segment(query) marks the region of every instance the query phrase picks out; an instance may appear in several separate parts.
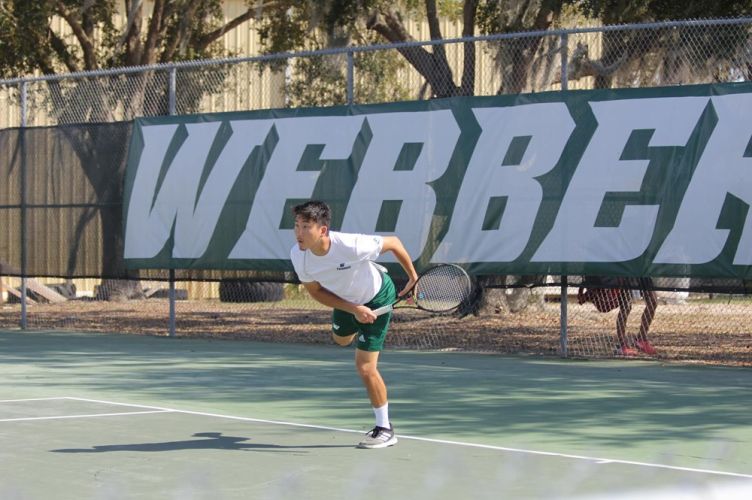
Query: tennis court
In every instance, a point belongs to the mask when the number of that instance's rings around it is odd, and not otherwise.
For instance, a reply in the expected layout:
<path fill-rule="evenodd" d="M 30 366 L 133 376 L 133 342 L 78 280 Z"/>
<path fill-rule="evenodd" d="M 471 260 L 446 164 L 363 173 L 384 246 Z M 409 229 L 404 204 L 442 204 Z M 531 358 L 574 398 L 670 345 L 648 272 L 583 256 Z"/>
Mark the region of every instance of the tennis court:
<path fill-rule="evenodd" d="M 126 335 L 49 332 L 0 332 L 0 498 L 327 498 L 748 498 L 752 490 L 752 440 L 750 374 L 748 369 L 671 365 L 645 361 L 577 361 L 445 352 L 384 351 L 380 365 L 390 389 L 390 409 L 400 443 L 386 450 L 356 450 L 355 445 L 374 420 L 353 367 L 352 350 L 325 346 Z"/>

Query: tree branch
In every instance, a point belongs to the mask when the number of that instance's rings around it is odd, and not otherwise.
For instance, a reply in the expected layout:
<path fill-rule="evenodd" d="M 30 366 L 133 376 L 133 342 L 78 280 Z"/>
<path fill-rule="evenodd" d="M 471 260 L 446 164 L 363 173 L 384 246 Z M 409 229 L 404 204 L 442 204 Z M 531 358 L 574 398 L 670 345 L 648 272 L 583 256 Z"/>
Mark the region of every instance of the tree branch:
<path fill-rule="evenodd" d="M 56 12 L 69 24 L 81 47 L 84 55 L 84 70 L 90 70 L 98 69 L 93 42 L 77 19 L 67 10 L 63 2 L 58 0 L 56 4 Z"/>
<path fill-rule="evenodd" d="M 155 0 L 151 18 L 149 22 L 149 27 L 140 62 L 141 65 L 145 65 L 152 64 L 156 62 L 155 52 L 158 40 L 163 35 L 164 31 L 163 15 L 165 7 L 165 1 L 169 2 L 172 0 Z"/>
<path fill-rule="evenodd" d="M 257 2 L 254 7 L 250 7 L 242 14 L 229 21 L 222 26 L 210 32 L 195 38 L 191 46 L 198 52 L 203 52 L 213 43 L 229 32 L 251 19 L 258 18 L 262 12 L 264 8 L 277 5 L 281 2 L 275 1 L 260 3 Z"/>
<path fill-rule="evenodd" d="M 474 42 L 465 42 L 463 49 L 464 54 L 463 61 L 463 69 L 461 81 L 461 95 L 474 95 L 475 81 L 476 49 Z M 478 0 L 466 0 L 463 9 L 463 28 L 462 37 L 472 37 L 475 33 L 475 21 L 477 10 Z"/>
<path fill-rule="evenodd" d="M 142 48 L 140 37 L 142 24 L 143 8 L 143 0 L 135 0 L 131 3 L 130 1 L 126 0 L 126 7 L 128 11 L 128 17 L 126 25 L 120 40 L 121 45 L 125 45 L 125 61 L 127 65 L 136 65 L 140 61 Z"/>
<path fill-rule="evenodd" d="M 183 50 L 190 40 L 191 36 L 190 26 L 192 25 L 199 5 L 197 2 L 189 2 L 182 11 L 178 12 L 179 22 L 177 27 L 169 36 L 161 55 L 162 62 L 167 62 L 173 60 L 175 55 L 178 51 L 178 49 Z M 172 8 L 175 4 L 170 4 L 169 11 L 164 14 L 165 19 L 172 16 Z"/>
<path fill-rule="evenodd" d="M 570 58 L 568 66 L 568 79 L 575 80 L 590 76 L 611 77 L 628 58 L 628 53 L 626 50 L 620 55 L 618 59 L 611 64 L 606 65 L 600 60 L 593 60 L 588 57 L 588 44 L 578 43 Z"/>
<path fill-rule="evenodd" d="M 404 27 L 392 13 L 383 13 L 378 11 L 374 11 L 366 23 L 366 27 L 374 31 L 391 43 L 397 43 L 410 41 L 414 40 Z M 432 55 L 422 47 L 415 47 L 397 49 L 419 73 L 429 80 L 428 66 Z"/>
<path fill-rule="evenodd" d="M 436 0 L 425 0 L 425 3 L 427 15 L 427 20 L 429 28 L 429 35 L 431 40 L 438 40 L 442 38 L 436 5 Z"/>
<path fill-rule="evenodd" d="M 451 79 L 451 75 L 437 70 L 434 55 L 418 45 L 413 47 L 401 47 L 396 50 L 430 83 L 434 96 L 446 97 L 456 94 L 456 88 Z M 366 26 L 380 35 L 390 42 L 396 43 L 414 40 L 394 13 L 374 11 L 368 20 Z"/>
<path fill-rule="evenodd" d="M 94 20 L 90 14 L 90 10 L 93 4 L 93 0 L 85 0 L 79 12 L 82 20 L 81 24 L 83 29 L 87 36 L 89 40 L 94 40 L 94 33 L 96 25 Z"/>
<path fill-rule="evenodd" d="M 439 40 L 443 38 L 441 33 L 439 19 L 435 0 L 425 0 L 429 30 L 431 40 Z M 433 62 L 439 72 L 444 75 L 448 76 L 454 88 L 452 71 L 448 63 L 444 44 L 432 45 Z"/>
<path fill-rule="evenodd" d="M 52 29 L 48 29 L 48 35 L 50 39 L 50 43 L 51 47 L 60 60 L 61 60 L 69 72 L 74 73 L 80 71 L 80 69 L 76 63 L 74 58 L 67 49 L 66 45 L 63 41 Z M 44 74 L 50 74 L 49 72 Z"/>
<path fill-rule="evenodd" d="M 530 66 L 543 39 L 541 36 L 519 38 L 510 43 L 512 58 L 512 68 L 510 74 L 502 79 L 502 86 L 498 92 L 518 93 L 523 90 L 528 80 Z M 550 27 L 559 14 L 561 6 L 559 2 L 552 0 L 544 0 L 537 13 L 531 29 L 535 31 L 545 31 Z M 519 19 L 520 24 L 524 16 L 524 12 L 520 11 Z"/>
<path fill-rule="evenodd" d="M 234 18 L 221 27 L 202 36 L 197 38 L 193 46 L 198 51 L 203 51 L 211 44 L 228 32 L 245 22 L 256 17 L 258 12 L 258 8 L 249 8 L 246 12 Z"/>

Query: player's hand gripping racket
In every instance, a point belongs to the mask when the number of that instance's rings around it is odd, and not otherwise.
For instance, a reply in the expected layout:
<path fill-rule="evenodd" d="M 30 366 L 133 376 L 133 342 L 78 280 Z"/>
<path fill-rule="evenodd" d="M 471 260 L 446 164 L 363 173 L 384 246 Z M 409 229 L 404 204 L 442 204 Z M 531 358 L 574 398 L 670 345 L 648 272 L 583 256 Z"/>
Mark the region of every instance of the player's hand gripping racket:
<path fill-rule="evenodd" d="M 457 309 L 464 301 L 468 299 L 472 291 L 472 282 L 465 270 L 458 266 L 451 264 L 442 264 L 431 268 L 419 276 L 411 291 L 398 298 L 394 303 L 372 310 L 378 317 L 394 309 L 397 304 L 412 297 L 414 307 L 421 310 L 438 313 L 446 313 Z"/>

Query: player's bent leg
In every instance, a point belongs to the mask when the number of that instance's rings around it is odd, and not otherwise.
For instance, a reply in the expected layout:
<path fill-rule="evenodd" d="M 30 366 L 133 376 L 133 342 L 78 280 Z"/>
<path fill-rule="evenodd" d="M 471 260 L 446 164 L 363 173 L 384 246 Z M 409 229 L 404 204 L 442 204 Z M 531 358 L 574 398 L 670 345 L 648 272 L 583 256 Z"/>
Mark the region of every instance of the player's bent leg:
<path fill-rule="evenodd" d="M 332 313 L 332 321 L 331 325 L 332 337 L 335 343 L 341 346 L 349 346 L 353 341 L 357 332 L 358 325 L 353 315 L 340 310 L 334 309 Z"/>
<path fill-rule="evenodd" d="M 355 337 L 355 333 L 347 336 L 343 336 L 332 333 L 332 337 L 335 343 L 341 346 L 346 346 L 350 345 L 353 341 Z"/>

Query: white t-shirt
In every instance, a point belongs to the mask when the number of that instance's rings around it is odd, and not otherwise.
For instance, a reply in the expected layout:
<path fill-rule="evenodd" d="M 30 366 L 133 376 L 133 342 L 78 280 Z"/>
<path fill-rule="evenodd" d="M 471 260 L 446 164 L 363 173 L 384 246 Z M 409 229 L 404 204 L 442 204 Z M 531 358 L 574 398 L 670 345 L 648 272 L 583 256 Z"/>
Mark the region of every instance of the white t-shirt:
<path fill-rule="evenodd" d="M 329 231 L 331 246 L 327 254 L 319 257 L 309 250 L 301 251 L 297 244 L 293 246 L 290 253 L 293 266 L 301 282 L 318 282 L 326 289 L 343 299 L 356 304 L 364 304 L 372 300 L 378 292 L 382 284 L 382 278 L 378 268 L 372 261 L 380 255 L 383 245 L 383 237 L 378 235 L 353 234 Z"/>

